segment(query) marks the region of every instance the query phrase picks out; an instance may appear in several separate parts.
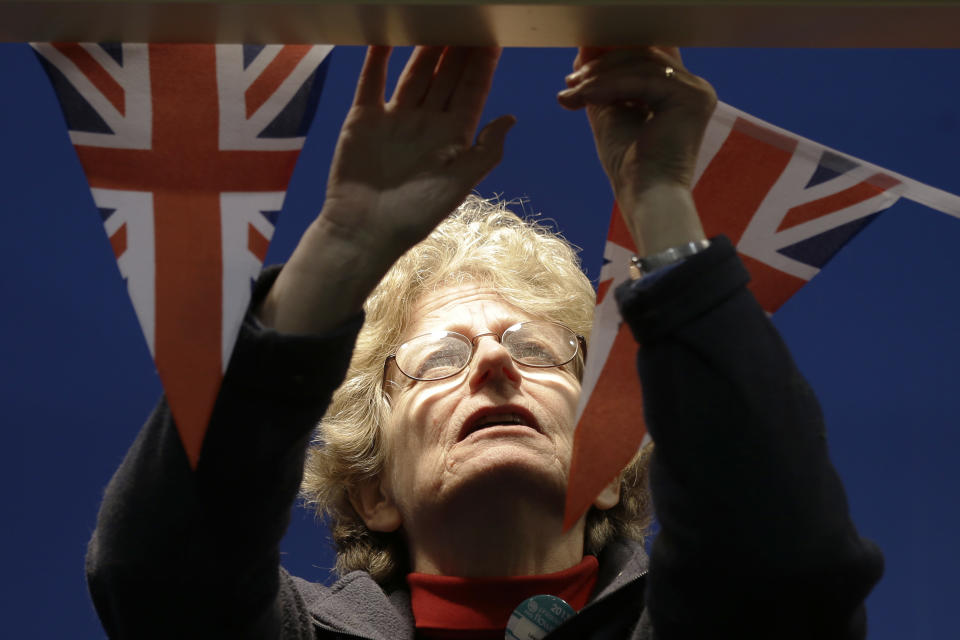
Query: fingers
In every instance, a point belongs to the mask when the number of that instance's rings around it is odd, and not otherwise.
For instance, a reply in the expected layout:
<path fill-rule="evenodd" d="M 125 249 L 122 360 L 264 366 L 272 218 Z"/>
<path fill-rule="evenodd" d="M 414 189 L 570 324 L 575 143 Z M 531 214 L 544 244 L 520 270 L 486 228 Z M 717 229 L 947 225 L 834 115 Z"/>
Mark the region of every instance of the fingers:
<path fill-rule="evenodd" d="M 474 185 L 478 182 L 498 164 L 502 158 L 507 134 L 510 129 L 516 124 L 516 118 L 511 115 L 504 115 L 489 123 L 478 133 L 476 144 L 460 157 L 454 169 L 465 174 L 468 180 L 473 180 Z"/>
<path fill-rule="evenodd" d="M 382 106 L 383 104 L 387 72 L 387 64 L 391 51 L 391 47 L 383 46 L 372 46 L 368 48 L 365 60 L 359 77 L 354 100 L 354 106 Z"/>
<path fill-rule="evenodd" d="M 469 49 L 462 47 L 447 47 L 444 52 L 437 69 L 429 90 L 423 101 L 423 106 L 432 110 L 445 110 L 454 91 L 462 75 L 469 56 Z"/>
<path fill-rule="evenodd" d="M 476 109 L 478 117 L 491 86 L 493 75 L 500 57 L 501 49 L 492 47 L 450 47 L 445 50 L 428 93 L 423 101 L 423 106 L 429 109 L 441 111 L 449 110 Z"/>
<path fill-rule="evenodd" d="M 399 107 L 408 108 L 420 105 L 429 90 L 434 77 L 435 70 L 443 52 L 443 47 L 437 46 L 433 47 L 416 47 L 409 59 L 399 79 L 392 99 L 393 103 Z"/>
<path fill-rule="evenodd" d="M 678 47 L 672 46 L 624 47 L 589 47 L 585 46 L 579 48 L 573 64 L 574 72 L 578 71 L 585 65 L 599 58 L 605 58 L 612 60 L 627 58 L 646 51 L 655 54 L 659 53 L 667 58 L 666 62 L 682 66 L 682 58 Z"/>
<path fill-rule="evenodd" d="M 490 89 L 493 77 L 501 52 L 501 48 L 491 47 L 417 47 L 409 58 L 397 84 L 391 104 L 400 108 L 422 107 L 433 111 L 462 110 L 474 110 L 478 119 Z"/>
<path fill-rule="evenodd" d="M 479 114 L 490 90 L 495 72 L 502 50 L 498 48 L 473 48 L 469 50 L 468 59 L 454 91 L 448 103 L 448 109 L 454 110 L 465 109 L 476 109 Z"/>
<path fill-rule="evenodd" d="M 574 61 L 573 67 L 574 71 L 578 71 L 582 66 L 595 59 L 614 49 L 607 47 L 591 47 L 585 46 L 578 49 L 578 54 Z"/>
<path fill-rule="evenodd" d="M 682 57 L 679 48 L 674 46 L 666 47 L 668 46 L 655 46 L 651 48 L 658 51 L 663 53 L 667 56 L 672 59 L 676 62 L 682 64 Z"/>
<path fill-rule="evenodd" d="M 558 102 L 567 109 L 578 109 L 590 104 L 611 104 L 617 102 L 642 103 L 654 108 L 682 88 L 676 70 L 669 73 L 664 66 L 645 61 L 639 64 L 634 64 L 628 69 L 616 69 L 581 77 L 570 87 L 558 93 Z"/>
<path fill-rule="evenodd" d="M 659 64 L 663 68 L 668 67 L 685 71 L 679 49 L 675 47 L 649 47 L 612 49 L 588 48 L 584 47 L 580 50 L 574 64 L 575 71 L 567 76 L 565 80 L 568 86 L 574 86 L 581 80 L 590 75 L 602 73 L 614 68 L 635 64 L 644 60 L 651 61 Z"/>
<path fill-rule="evenodd" d="M 568 89 L 558 93 L 558 102 L 567 109 L 578 109 L 590 104 L 601 105 L 624 103 L 628 105 L 645 105 L 655 110 L 668 103 L 674 106 L 711 110 L 717 98 L 710 84 L 686 70 L 673 53 L 653 48 L 641 50 L 618 50 L 583 64 L 579 70 L 567 76 Z"/>

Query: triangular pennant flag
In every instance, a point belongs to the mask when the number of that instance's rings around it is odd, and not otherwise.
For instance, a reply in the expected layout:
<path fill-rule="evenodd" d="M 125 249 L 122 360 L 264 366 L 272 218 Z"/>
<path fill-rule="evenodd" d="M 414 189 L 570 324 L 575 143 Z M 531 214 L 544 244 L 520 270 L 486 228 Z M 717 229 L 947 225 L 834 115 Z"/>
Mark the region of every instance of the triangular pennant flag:
<path fill-rule="evenodd" d="M 960 199 L 810 141 L 721 103 L 710 120 L 695 171 L 693 193 L 707 236 L 728 235 L 751 274 L 750 288 L 766 312 L 772 313 L 803 286 L 875 216 L 905 196 L 952 215 L 960 215 Z M 587 511 L 596 497 L 630 460 L 647 437 L 639 399 L 639 392 L 625 391 L 624 375 L 636 381 L 635 360 L 637 349 L 620 317 L 611 290 L 627 279 L 634 246 L 617 208 L 613 210 L 600 278 L 589 357 L 586 365 L 567 494 L 564 527 L 569 528 Z"/>
<path fill-rule="evenodd" d="M 635 251 L 635 246 L 620 212 L 615 203 L 611 220 L 599 283 L 588 359 L 583 378 L 567 493 L 564 529 L 569 529 L 590 506 L 602 490 L 630 461 L 643 442 L 646 434 L 643 418 L 641 387 L 636 372 L 637 345 L 627 325 L 622 322 L 612 290 L 629 277 L 628 266 Z"/>
<path fill-rule="evenodd" d="M 251 283 L 261 268 L 297 157 L 312 119 L 324 79 L 329 46 L 39 43 L 32 44 L 57 93 L 70 133 L 165 391 L 191 466 L 196 468 L 208 420 L 251 294 Z"/>

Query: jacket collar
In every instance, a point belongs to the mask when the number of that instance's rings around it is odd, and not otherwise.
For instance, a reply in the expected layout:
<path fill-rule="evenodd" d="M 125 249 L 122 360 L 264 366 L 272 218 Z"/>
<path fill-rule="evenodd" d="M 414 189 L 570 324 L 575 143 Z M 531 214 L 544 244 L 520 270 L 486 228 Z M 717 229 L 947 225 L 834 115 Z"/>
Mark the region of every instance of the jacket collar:
<path fill-rule="evenodd" d="M 594 594 L 585 609 L 589 608 L 638 578 L 646 574 L 648 570 L 649 560 L 642 543 L 635 541 L 618 539 L 608 544 L 599 555 L 599 570 L 598 579 Z"/>
<path fill-rule="evenodd" d="M 329 588 L 292 577 L 297 589 L 315 623 L 323 629 L 370 640 L 414 640 L 414 624 L 409 591 L 403 588 L 387 593 L 365 572 L 355 571 L 346 575 Z M 648 559 L 641 542 L 618 540 L 608 544 L 600 554 L 598 579 L 594 594 L 584 610 L 586 611 L 647 573 Z"/>
<path fill-rule="evenodd" d="M 414 640 L 414 623 L 409 593 L 405 588 L 387 593 L 366 572 L 354 571 L 344 576 L 329 588 L 294 577 L 296 588 L 315 624 L 322 629 L 369 640 Z"/>

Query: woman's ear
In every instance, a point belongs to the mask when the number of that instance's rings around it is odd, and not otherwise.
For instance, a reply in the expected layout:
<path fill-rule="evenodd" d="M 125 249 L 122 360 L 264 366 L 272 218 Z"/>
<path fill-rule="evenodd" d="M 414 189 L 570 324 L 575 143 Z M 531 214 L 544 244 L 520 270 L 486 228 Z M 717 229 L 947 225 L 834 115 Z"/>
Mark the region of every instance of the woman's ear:
<path fill-rule="evenodd" d="M 348 492 L 350 503 L 370 530 L 385 533 L 396 531 L 402 524 L 402 517 L 396 505 L 384 488 L 379 478 L 370 478 Z"/>
<path fill-rule="evenodd" d="M 593 506 L 600 510 L 606 510 L 618 505 L 620 498 L 621 474 L 618 474 L 602 491 L 593 502 Z"/>

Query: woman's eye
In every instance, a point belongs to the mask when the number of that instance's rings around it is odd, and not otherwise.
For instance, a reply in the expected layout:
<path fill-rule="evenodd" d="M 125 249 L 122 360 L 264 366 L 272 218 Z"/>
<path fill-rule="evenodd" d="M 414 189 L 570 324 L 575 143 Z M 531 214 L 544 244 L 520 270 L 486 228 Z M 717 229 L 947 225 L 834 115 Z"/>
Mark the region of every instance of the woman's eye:
<path fill-rule="evenodd" d="M 422 360 L 415 373 L 415 377 L 423 377 L 441 375 L 452 370 L 460 369 L 461 358 L 458 353 L 447 350 L 440 350 L 429 354 Z"/>
<path fill-rule="evenodd" d="M 523 361 L 533 361 L 537 363 L 552 363 L 556 361 L 555 353 L 548 344 L 538 341 L 526 341 L 514 345 L 513 350 L 516 358 Z"/>

